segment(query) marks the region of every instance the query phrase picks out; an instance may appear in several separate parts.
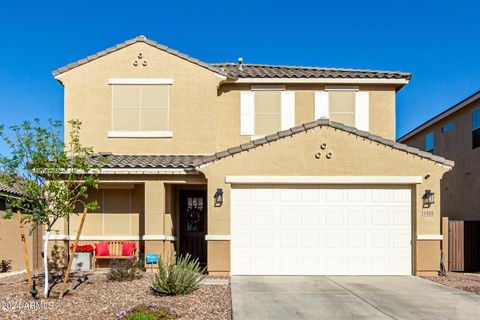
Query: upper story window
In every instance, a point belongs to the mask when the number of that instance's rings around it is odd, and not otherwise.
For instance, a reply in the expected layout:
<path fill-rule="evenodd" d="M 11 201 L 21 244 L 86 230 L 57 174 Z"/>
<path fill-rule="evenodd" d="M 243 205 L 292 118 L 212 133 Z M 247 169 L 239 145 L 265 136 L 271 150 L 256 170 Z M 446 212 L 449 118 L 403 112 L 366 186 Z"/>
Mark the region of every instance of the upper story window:
<path fill-rule="evenodd" d="M 425 137 L 425 149 L 428 153 L 429 152 L 433 153 L 434 149 L 434 132 L 429 132 Z"/>
<path fill-rule="evenodd" d="M 110 84 L 112 87 L 112 131 L 109 132 L 109 137 L 172 137 L 169 124 L 169 93 L 171 80 L 167 79 L 110 79 Z"/>
<path fill-rule="evenodd" d="M 279 131 L 281 127 L 281 91 L 255 91 L 255 135 L 267 135 Z"/>
<path fill-rule="evenodd" d="M 278 131 L 290 128 L 295 125 L 295 93 L 292 91 L 286 91 L 284 86 L 266 86 L 260 85 L 258 86 L 252 86 L 250 91 L 243 91 L 240 93 L 241 135 L 247 135 L 252 137 L 269 135 Z"/>
<path fill-rule="evenodd" d="M 355 86 L 326 86 L 324 92 L 315 92 L 315 119 L 319 119 L 325 117 L 348 126 L 357 128 L 365 131 L 369 131 L 369 93 L 365 91 L 359 91 L 359 87 Z"/>
<path fill-rule="evenodd" d="M 442 133 L 445 133 L 455 128 L 455 124 L 453 120 L 451 121 L 442 127 Z"/>
<path fill-rule="evenodd" d="M 472 112 L 472 149 L 474 149 L 480 147 L 480 109 L 477 109 Z"/>
<path fill-rule="evenodd" d="M 352 91 L 330 91 L 329 94 L 329 108 L 330 120 L 342 123 L 348 126 L 355 127 L 355 98 L 356 92 Z"/>

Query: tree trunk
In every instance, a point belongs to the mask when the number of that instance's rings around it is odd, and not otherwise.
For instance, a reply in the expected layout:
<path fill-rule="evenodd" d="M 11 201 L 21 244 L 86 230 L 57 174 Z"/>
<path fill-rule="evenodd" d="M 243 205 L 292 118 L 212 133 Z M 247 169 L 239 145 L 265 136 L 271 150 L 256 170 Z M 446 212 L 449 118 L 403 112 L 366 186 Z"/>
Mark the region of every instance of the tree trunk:
<path fill-rule="evenodd" d="M 44 297 L 48 299 L 49 283 L 48 263 L 48 243 L 49 239 L 50 231 L 45 232 L 44 245 L 43 251 L 44 255 L 43 257 L 44 263 L 44 280 L 45 278 L 44 285 Z"/>

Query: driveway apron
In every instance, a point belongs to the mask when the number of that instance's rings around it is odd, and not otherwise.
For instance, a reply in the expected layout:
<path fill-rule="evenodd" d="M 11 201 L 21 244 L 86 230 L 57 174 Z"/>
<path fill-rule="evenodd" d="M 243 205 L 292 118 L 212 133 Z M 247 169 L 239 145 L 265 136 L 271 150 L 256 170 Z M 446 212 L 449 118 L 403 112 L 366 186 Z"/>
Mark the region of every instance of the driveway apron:
<path fill-rule="evenodd" d="M 231 280 L 232 296 L 233 320 L 254 319 L 416 319 L 480 319 L 480 296 L 448 287 L 412 276 L 277 276 L 233 276 Z"/>

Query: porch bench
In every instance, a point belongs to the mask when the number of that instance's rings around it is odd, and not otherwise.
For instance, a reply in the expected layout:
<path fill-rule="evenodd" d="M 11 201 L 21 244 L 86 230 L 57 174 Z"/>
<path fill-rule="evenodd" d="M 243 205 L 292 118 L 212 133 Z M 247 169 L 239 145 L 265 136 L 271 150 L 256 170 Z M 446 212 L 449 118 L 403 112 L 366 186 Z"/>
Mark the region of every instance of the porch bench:
<path fill-rule="evenodd" d="M 124 241 L 108 241 L 107 244 L 108 242 L 109 255 L 101 256 L 97 256 L 97 254 L 95 250 L 95 254 L 92 259 L 93 269 L 95 272 L 96 268 L 96 264 L 97 260 L 102 260 L 123 259 L 131 259 L 135 257 L 136 249 L 136 248 L 133 250 L 132 255 L 122 255 L 122 250 Z"/>

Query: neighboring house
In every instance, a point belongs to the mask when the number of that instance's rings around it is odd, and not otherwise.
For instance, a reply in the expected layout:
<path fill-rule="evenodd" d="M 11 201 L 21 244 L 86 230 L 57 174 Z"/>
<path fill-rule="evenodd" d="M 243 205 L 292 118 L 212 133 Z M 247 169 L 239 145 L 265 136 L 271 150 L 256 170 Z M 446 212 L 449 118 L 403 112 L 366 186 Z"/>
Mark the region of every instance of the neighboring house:
<path fill-rule="evenodd" d="M 441 205 L 441 214 L 451 219 L 468 220 L 480 220 L 480 198 L 477 193 L 480 188 L 480 91 L 477 92 L 416 128 L 402 137 L 397 141 L 455 161 L 455 168 L 446 174 L 442 180 L 441 185 L 442 200 Z"/>
<path fill-rule="evenodd" d="M 236 63 L 208 64 L 140 36 L 54 71 L 55 79 L 65 87 L 65 120 L 78 119 L 82 120 L 82 142 L 110 160 L 101 173 L 101 188 L 89 197 L 101 203 L 101 211 L 88 215 L 82 234 L 82 243 L 111 240 L 136 240 L 147 253 L 157 253 L 163 256 L 190 254 L 208 267 L 209 273 L 238 275 L 257 274 L 275 275 L 326 274 L 386 275 L 391 274 L 434 274 L 439 270 L 440 250 L 440 178 L 453 167 L 453 162 L 395 142 L 395 93 L 408 83 L 411 77 L 410 73 L 309 67 L 277 66 Z M 51 243 L 67 245 L 76 233 L 80 218 L 75 216 L 57 224 Z M 425 209 L 423 203 L 427 189 L 436 194 L 437 200 Z"/>
<path fill-rule="evenodd" d="M 8 198 L 18 198 L 22 193 L 21 188 L 16 186 L 14 187 L 9 186 L 6 184 L 0 181 L 0 219 L 4 216 L 7 211 L 11 211 L 12 210 L 11 206 L 8 202 Z M 0 172 L 0 176 L 1 175 L 5 174 L 1 171 Z"/>
<path fill-rule="evenodd" d="M 22 189 L 21 184 L 12 187 L 0 182 L 0 262 L 3 260 L 8 261 L 12 271 L 16 271 L 25 270 L 25 264 L 17 217 L 14 211 L 13 214 L 12 219 L 3 219 L 4 216 L 7 210 L 16 211 L 11 206 L 8 202 L 7 198 L 17 198 L 22 195 Z M 41 265 L 41 234 L 35 229 L 31 234 L 27 224 L 26 228 L 26 239 L 27 249 L 31 268 L 34 269 Z M 0 175 L 3 174 L 0 170 Z"/>

